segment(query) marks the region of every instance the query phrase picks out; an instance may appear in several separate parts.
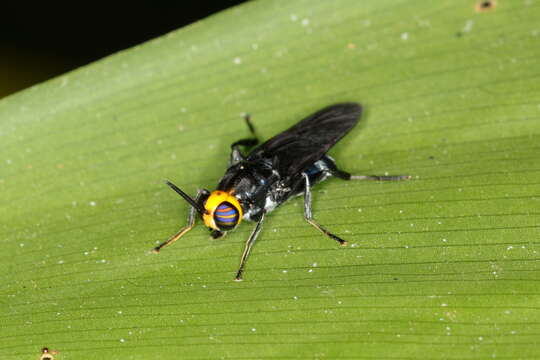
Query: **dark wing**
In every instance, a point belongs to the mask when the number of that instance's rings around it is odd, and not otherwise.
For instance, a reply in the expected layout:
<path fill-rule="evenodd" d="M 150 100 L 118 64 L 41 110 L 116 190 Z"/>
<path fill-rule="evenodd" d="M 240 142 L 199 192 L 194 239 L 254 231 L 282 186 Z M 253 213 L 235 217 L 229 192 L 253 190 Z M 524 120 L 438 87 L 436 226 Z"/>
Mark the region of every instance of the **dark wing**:
<path fill-rule="evenodd" d="M 274 165 L 282 176 L 286 176 L 301 173 L 318 160 L 349 131 L 353 128 L 360 118 L 362 108 L 360 104 L 352 103 L 344 103 L 329 106 L 309 116 L 287 130 L 270 139 L 256 148 L 248 155 L 247 160 L 255 160 L 262 157 L 274 160 Z"/>

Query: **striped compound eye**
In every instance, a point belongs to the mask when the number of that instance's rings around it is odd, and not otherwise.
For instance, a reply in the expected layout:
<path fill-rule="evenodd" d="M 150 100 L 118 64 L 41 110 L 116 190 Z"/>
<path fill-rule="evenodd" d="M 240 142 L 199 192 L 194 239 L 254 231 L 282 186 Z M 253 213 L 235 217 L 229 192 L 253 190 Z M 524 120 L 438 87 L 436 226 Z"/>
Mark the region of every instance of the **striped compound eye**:
<path fill-rule="evenodd" d="M 231 203 L 227 202 L 222 202 L 216 209 L 214 212 L 214 220 L 216 224 L 220 229 L 224 231 L 229 230 L 233 228 L 238 224 L 239 220 L 239 212 Z"/>

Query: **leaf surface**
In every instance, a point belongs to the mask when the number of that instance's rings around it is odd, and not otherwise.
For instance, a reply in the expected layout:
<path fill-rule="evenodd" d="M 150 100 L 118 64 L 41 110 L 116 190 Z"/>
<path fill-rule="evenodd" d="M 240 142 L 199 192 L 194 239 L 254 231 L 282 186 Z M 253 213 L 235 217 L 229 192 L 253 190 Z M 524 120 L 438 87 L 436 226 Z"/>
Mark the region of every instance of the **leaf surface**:
<path fill-rule="evenodd" d="M 473 1 L 321 1 L 252 1 L 0 101 L 0 270 L 0 353 L 4 359 L 37 359 L 43 346 L 59 350 L 58 359 L 297 359 L 438 359 L 535 358 L 539 356 L 540 312 L 539 272 L 540 158 L 540 66 L 540 3 L 533 1 L 498 1 L 494 9 L 478 12 Z M 240 115 L 249 112 L 261 137 L 267 139 L 324 106 L 343 101 L 361 102 L 366 110 L 360 124 L 329 152 L 342 168 L 356 174 L 411 174 L 412 181 L 392 183 L 327 181 L 314 189 L 314 218 L 350 243 L 343 249 L 304 222 L 301 198 L 294 199 L 269 215 L 247 265 L 244 283 L 233 282 L 242 247 L 254 224 L 245 223 L 222 240 L 211 240 L 202 225 L 156 256 L 149 251 L 185 224 L 188 205 L 163 184 L 166 178 L 193 195 L 199 187 L 212 189 L 224 172 L 231 143 L 249 134 Z"/>

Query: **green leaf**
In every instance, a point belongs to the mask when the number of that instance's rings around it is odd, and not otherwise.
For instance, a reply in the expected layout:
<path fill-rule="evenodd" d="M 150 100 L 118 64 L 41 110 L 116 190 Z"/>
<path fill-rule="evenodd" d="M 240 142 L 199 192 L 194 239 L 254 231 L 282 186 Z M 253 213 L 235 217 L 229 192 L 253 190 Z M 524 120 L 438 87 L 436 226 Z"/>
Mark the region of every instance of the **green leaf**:
<path fill-rule="evenodd" d="M 540 119 L 540 3 L 533 1 L 497 1 L 495 8 L 479 12 L 474 1 L 290 1 L 252 1 L 0 101 L 0 237 L 1 261 L 0 353 L 3 359 L 37 359 L 43 346 L 60 351 L 56 359 L 297 359 L 471 359 L 540 357 L 539 225 Z M 245 223 L 222 240 L 209 240 L 208 231 L 201 225 L 157 256 L 149 250 L 186 224 L 188 205 L 163 184 L 166 178 L 193 194 L 198 187 L 213 188 L 225 170 L 230 143 L 249 134 L 239 114 L 249 111 L 260 135 L 267 139 L 319 108 L 340 101 L 360 101 L 366 108 L 361 124 L 330 152 L 343 169 L 359 174 L 412 174 L 409 182 L 348 182 L 332 179 L 314 189 L 314 218 L 349 241 L 350 246 L 342 249 L 303 221 L 302 198 L 295 199 L 270 214 L 250 257 L 242 284 L 232 281 L 244 243 L 254 224 Z"/>

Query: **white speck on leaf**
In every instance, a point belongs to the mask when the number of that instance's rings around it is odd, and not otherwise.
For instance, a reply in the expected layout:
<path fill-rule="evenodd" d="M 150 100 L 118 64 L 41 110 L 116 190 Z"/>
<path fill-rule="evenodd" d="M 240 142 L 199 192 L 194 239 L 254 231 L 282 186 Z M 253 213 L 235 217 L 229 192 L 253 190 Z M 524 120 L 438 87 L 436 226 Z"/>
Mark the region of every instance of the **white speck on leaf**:
<path fill-rule="evenodd" d="M 89 205 L 94 207 L 95 205 L 96 207 L 96 202 L 95 201 L 91 201 L 90 200 Z"/>
<path fill-rule="evenodd" d="M 310 21 L 308 20 L 310 19 L 304 18 L 301 23 L 302 23 L 303 26 L 305 26 L 309 25 Z"/>
<path fill-rule="evenodd" d="M 63 77 L 62 77 L 60 85 L 60 87 L 64 87 L 68 84 L 69 80 L 70 79 L 66 76 L 65 76 Z"/>
<path fill-rule="evenodd" d="M 474 21 L 472 20 L 468 20 L 465 25 L 463 29 L 463 32 L 471 32 L 474 24 Z"/>
<path fill-rule="evenodd" d="M 233 63 L 238 65 L 242 63 L 242 61 L 240 57 L 236 57 L 233 59 Z"/>
<path fill-rule="evenodd" d="M 419 27 L 430 27 L 431 25 L 430 21 L 429 20 L 421 19 L 417 18 L 417 23 Z"/>
<path fill-rule="evenodd" d="M 405 32 L 401 34 L 401 39 L 405 41 L 408 40 L 409 36 L 410 35 L 406 32 Z"/>

